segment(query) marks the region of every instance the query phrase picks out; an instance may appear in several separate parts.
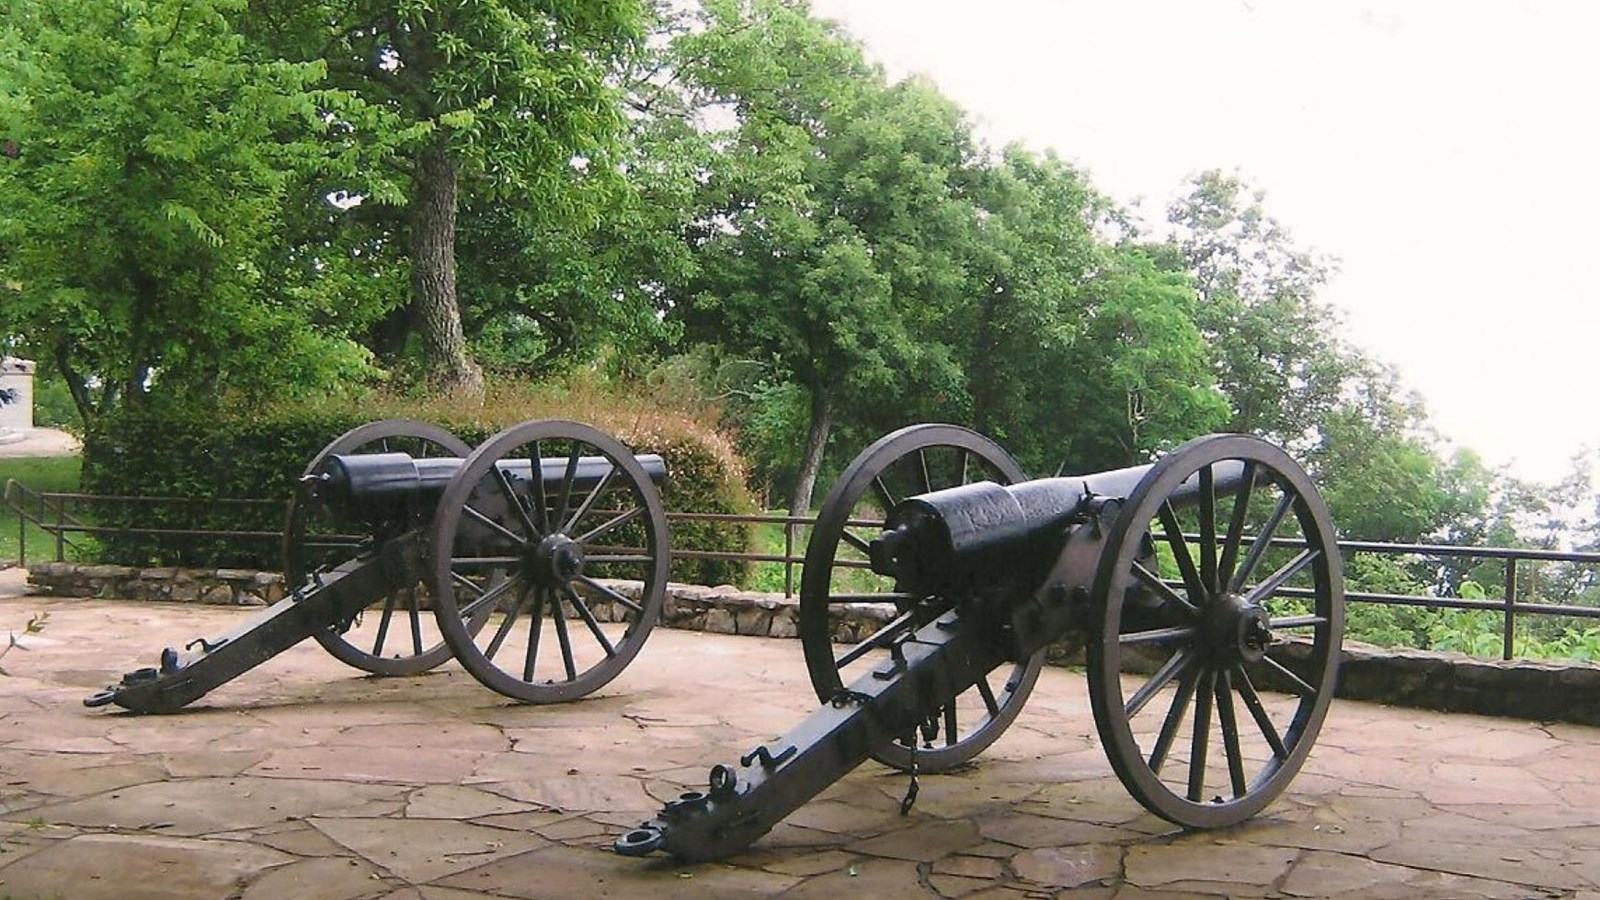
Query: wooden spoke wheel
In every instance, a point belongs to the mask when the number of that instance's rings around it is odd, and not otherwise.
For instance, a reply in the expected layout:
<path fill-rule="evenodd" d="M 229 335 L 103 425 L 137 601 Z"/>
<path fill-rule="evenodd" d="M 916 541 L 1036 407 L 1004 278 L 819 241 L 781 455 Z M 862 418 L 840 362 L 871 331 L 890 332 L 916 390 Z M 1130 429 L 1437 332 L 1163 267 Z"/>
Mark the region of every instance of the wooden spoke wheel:
<path fill-rule="evenodd" d="M 352 621 L 312 635 L 333 657 L 369 673 L 388 676 L 408 676 L 423 673 L 450 659 L 452 654 L 434 623 L 431 588 L 420 574 L 417 582 L 376 599 Z M 329 568 L 351 558 L 368 546 L 426 526 L 433 509 L 422 497 L 415 503 L 396 505 L 358 521 L 338 516 L 311 485 L 303 484 L 289 504 L 283 548 L 285 579 L 290 590 L 299 587 L 319 569 Z M 307 466 L 304 475 L 316 474 L 328 456 L 402 452 L 418 458 L 465 457 L 471 448 L 454 435 L 432 424 L 410 420 L 384 420 L 361 425 L 330 442 Z M 482 625 L 481 619 L 463 626 L 469 629 Z"/>
<path fill-rule="evenodd" d="M 639 651 L 658 618 L 665 593 L 669 558 L 667 524 L 659 493 L 643 466 L 623 444 L 590 426 L 565 420 L 530 421 L 504 430 L 474 451 L 443 493 L 430 530 L 437 623 L 461 664 L 485 685 L 508 697 L 531 703 L 558 702 L 585 696 L 615 678 Z M 480 614 L 491 617 L 481 632 L 465 627 Z"/>
<path fill-rule="evenodd" d="M 1343 629 L 1343 586 L 1339 554 L 1326 506 L 1309 478 L 1285 452 L 1254 437 L 1216 434 L 1191 440 L 1160 460 L 1127 498 L 1110 530 L 1096 573 L 1088 666 L 1089 693 L 1100 738 L 1119 778 L 1138 801 L 1155 814 L 1188 828 L 1230 826 L 1255 814 L 1282 791 L 1307 759 L 1334 693 Z"/>
<path fill-rule="evenodd" d="M 906 427 L 883 437 L 864 450 L 844 470 L 825 499 L 807 545 L 800 595 L 799 631 L 812 684 L 820 700 L 831 701 L 843 688 L 888 658 L 888 644 L 952 608 L 955 598 L 910 595 L 891 580 L 870 571 L 866 549 L 890 509 L 899 501 L 918 494 L 984 480 L 1007 485 L 1025 478 L 1016 462 L 993 441 L 966 429 L 951 425 L 927 424 Z M 945 706 L 916 740 L 915 763 L 922 772 L 943 772 L 970 760 L 1000 736 L 1020 712 L 1037 679 L 1043 660 L 1042 651 L 1024 664 L 1004 664 Z M 878 628 L 846 644 L 834 644 L 831 622 L 845 604 L 872 603 L 889 618 Z M 913 752 L 903 738 L 873 756 L 886 765 L 903 770 L 911 769 Z"/>

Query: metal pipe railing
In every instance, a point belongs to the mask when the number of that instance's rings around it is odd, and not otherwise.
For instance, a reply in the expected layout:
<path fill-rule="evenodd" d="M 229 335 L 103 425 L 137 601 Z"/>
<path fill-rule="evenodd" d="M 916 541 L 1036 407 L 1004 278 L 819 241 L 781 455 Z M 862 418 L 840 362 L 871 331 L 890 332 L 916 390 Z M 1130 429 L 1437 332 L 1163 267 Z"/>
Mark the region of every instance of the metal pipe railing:
<path fill-rule="evenodd" d="M 1555 603 L 1526 602 L 1520 595 L 1519 563 L 1527 562 L 1558 562 L 1583 565 L 1600 565 L 1600 552 L 1346 540 L 1337 542 L 1344 555 L 1367 553 L 1380 555 L 1493 560 L 1505 562 L 1502 597 L 1481 599 L 1425 595 L 1400 595 L 1351 591 L 1345 597 L 1350 602 L 1442 609 L 1498 612 L 1502 617 L 1502 658 L 1511 660 L 1517 633 L 1517 618 L 1524 615 L 1563 616 L 1587 620 L 1600 619 L 1600 607 Z M 93 525 L 71 511 L 74 505 L 103 504 L 139 506 L 174 505 L 208 510 L 218 506 L 282 507 L 281 501 L 229 498 L 136 497 L 65 492 L 33 492 L 15 480 L 6 481 L 3 502 L 18 517 L 19 562 L 25 563 L 28 525 L 53 536 L 56 560 L 64 560 L 73 535 L 129 535 L 165 538 L 281 540 L 282 531 L 227 529 Z M 794 596 L 797 568 L 803 567 L 804 557 L 795 551 L 803 530 L 814 524 L 814 518 L 788 515 L 667 512 L 668 521 L 782 526 L 783 553 L 776 553 L 674 546 L 670 552 L 675 559 L 722 560 L 783 565 L 784 596 Z M 851 520 L 850 526 L 869 528 L 883 524 L 873 520 Z M 865 562 L 841 561 L 835 564 L 865 569 Z M 1274 539 L 1272 545 L 1292 546 L 1291 539 Z M 1285 589 L 1284 594 L 1296 595 L 1295 589 Z"/>

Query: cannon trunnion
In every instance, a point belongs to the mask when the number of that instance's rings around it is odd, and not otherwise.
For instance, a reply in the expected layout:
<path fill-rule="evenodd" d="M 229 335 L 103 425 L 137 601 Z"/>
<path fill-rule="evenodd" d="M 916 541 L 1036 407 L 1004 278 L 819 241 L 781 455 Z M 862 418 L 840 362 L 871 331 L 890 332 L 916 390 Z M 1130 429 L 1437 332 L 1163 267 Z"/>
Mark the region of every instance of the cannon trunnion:
<path fill-rule="evenodd" d="M 1096 728 L 1116 775 L 1145 808 L 1184 827 L 1222 827 L 1250 817 L 1283 791 L 1309 753 L 1332 698 L 1343 626 L 1343 591 L 1339 557 L 1325 506 L 1305 473 L 1281 450 L 1251 436 L 1213 435 L 1188 442 L 1152 465 L 1091 475 L 1025 481 L 1015 463 L 994 442 L 955 426 L 925 425 L 895 431 L 861 453 L 830 490 L 808 544 L 801 593 L 800 633 L 820 708 L 789 732 L 712 771 L 706 789 L 687 792 L 616 841 L 617 852 L 640 856 L 659 849 L 686 860 L 716 859 L 741 850 L 792 811 L 870 757 L 911 774 L 904 810 L 914 801 L 918 774 L 946 770 L 974 758 L 1011 724 L 1032 692 L 1047 645 L 1083 649 Z M 880 629 L 847 645 L 834 644 L 830 612 L 852 603 L 876 603 L 887 621 Z"/>
<path fill-rule="evenodd" d="M 613 438 L 585 424 L 556 420 L 533 421 L 509 428 L 474 450 L 445 430 L 417 421 L 389 420 L 364 425 L 338 437 L 309 463 L 289 508 L 284 537 L 284 570 L 292 593 L 227 633 L 162 651 L 157 666 L 135 670 L 84 702 L 90 706 L 114 704 L 136 712 L 172 712 L 310 636 L 349 665 L 377 675 L 416 675 L 454 657 L 481 682 L 507 696 L 529 702 L 552 702 L 580 697 L 614 678 L 636 655 L 660 614 L 669 562 L 665 516 L 656 485 L 667 473 L 659 455 L 636 456 Z M 617 582 L 637 584 L 625 594 Z"/>

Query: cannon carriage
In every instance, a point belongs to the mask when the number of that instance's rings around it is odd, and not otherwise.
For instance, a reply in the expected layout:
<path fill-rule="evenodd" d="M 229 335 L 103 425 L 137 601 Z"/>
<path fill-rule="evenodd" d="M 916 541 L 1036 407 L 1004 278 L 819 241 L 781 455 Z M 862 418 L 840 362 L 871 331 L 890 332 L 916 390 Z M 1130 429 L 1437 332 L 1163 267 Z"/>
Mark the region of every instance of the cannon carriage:
<path fill-rule="evenodd" d="M 161 651 L 157 665 L 138 669 L 84 701 L 89 707 L 116 705 L 140 713 L 172 712 L 309 637 L 346 664 L 375 675 L 400 676 L 424 673 L 453 658 L 486 686 L 514 700 L 535 703 L 575 700 L 612 680 L 636 656 L 656 622 L 664 598 L 669 554 L 666 519 L 657 487 L 667 473 L 659 455 L 635 455 L 611 436 L 579 422 L 535 420 L 505 429 L 474 450 L 443 428 L 411 420 L 385 420 L 360 426 L 335 439 L 309 462 L 288 508 L 283 549 L 288 595 L 227 633 Z"/>
<path fill-rule="evenodd" d="M 1246 435 L 1213 435 L 1188 442 L 1148 467 L 1026 481 L 1020 468 L 996 443 L 958 426 L 921 425 L 891 433 L 865 450 L 844 470 L 824 501 L 806 550 L 798 625 L 810 679 L 822 706 L 793 730 L 711 770 L 705 789 L 686 792 L 615 842 L 618 853 L 640 856 L 661 850 L 683 860 L 719 859 L 743 849 L 794 810 L 869 758 L 910 774 L 904 812 L 914 802 L 918 776 L 965 765 L 998 738 L 1022 711 L 1048 652 L 1083 652 L 1095 726 L 1112 768 L 1136 800 L 1156 815 L 1188 828 L 1223 827 L 1253 816 L 1284 790 L 1311 750 L 1333 695 L 1343 629 L 1342 567 L 1326 507 L 1306 473 L 1283 450 Z M 881 628 L 847 643 L 835 643 L 833 613 L 855 602 L 880 604 L 887 618 Z"/>

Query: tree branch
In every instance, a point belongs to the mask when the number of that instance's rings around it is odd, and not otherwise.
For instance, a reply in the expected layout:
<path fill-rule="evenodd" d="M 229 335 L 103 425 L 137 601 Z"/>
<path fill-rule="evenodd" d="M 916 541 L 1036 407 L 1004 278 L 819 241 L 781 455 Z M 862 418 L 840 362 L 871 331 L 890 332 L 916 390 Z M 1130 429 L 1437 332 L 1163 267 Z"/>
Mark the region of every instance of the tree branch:
<path fill-rule="evenodd" d="M 153 67 L 159 64 L 161 54 L 176 38 L 182 25 L 185 14 L 190 4 L 186 1 L 179 4 L 172 27 L 167 37 L 153 48 L 152 63 Z"/>
<path fill-rule="evenodd" d="M 53 354 L 57 368 L 66 382 L 70 393 L 81 420 L 86 427 L 90 424 L 93 412 L 93 404 L 88 392 L 85 378 L 79 374 L 70 361 L 66 341 L 55 345 Z"/>

